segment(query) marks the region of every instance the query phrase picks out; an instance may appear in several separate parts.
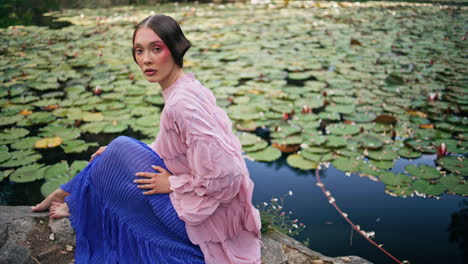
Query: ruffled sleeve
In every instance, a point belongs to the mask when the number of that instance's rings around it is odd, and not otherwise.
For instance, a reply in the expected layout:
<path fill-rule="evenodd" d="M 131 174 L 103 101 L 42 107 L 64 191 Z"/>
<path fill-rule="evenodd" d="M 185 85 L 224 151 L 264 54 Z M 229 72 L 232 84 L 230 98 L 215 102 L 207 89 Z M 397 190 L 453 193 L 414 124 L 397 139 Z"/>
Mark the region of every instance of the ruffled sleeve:
<path fill-rule="evenodd" d="M 223 203 L 229 203 L 239 192 L 243 177 L 243 171 L 234 147 L 229 144 L 222 126 L 218 121 L 214 109 L 209 105 L 203 105 L 193 101 L 186 101 L 172 105 L 170 114 L 174 128 L 183 142 L 187 145 L 187 159 L 190 170 L 190 174 L 178 174 L 170 176 L 169 179 L 174 198 L 176 202 L 175 207 L 179 217 L 189 225 L 198 225 L 204 221 Z"/>

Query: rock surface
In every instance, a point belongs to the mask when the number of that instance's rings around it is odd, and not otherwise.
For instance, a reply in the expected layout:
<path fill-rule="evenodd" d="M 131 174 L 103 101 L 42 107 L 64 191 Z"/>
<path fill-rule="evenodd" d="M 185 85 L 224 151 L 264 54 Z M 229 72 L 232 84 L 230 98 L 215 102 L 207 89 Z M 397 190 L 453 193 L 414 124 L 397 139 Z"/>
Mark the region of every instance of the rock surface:
<path fill-rule="evenodd" d="M 38 213 L 32 213 L 29 206 L 0 206 L 0 264 L 35 264 L 39 263 L 44 264 L 48 263 L 63 264 L 74 263 L 74 257 L 75 239 L 74 232 L 70 225 L 68 218 L 56 219 L 49 219 L 48 212 Z M 339 257 L 333 258 L 325 256 L 306 247 L 301 243 L 286 235 L 279 233 L 263 235 L 262 240 L 264 244 L 262 251 L 262 262 L 266 264 L 303 264 L 307 263 L 314 264 L 373 264 L 368 261 L 356 256 Z"/>

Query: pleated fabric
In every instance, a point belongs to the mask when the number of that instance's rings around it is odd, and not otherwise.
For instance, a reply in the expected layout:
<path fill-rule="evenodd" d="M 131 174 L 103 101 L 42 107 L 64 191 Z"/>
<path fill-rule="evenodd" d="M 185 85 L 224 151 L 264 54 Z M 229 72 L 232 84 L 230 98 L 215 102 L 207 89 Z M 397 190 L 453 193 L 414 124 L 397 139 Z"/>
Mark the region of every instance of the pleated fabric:
<path fill-rule="evenodd" d="M 150 165 L 160 166 L 168 170 L 162 158 L 146 144 L 133 138 L 125 136 L 119 136 L 110 143 L 102 154 L 98 156 L 71 180 L 59 188 L 71 194 L 65 200 L 69 207 L 71 224 L 76 233 L 75 263 L 100 264 L 130 263 L 134 264 L 141 263 L 204 263 L 204 256 L 199 246 L 192 243 L 189 239 L 185 224 L 178 216 L 172 204 L 168 194 L 142 195 L 148 189 L 139 189 L 133 181 L 139 178 L 146 178 L 134 176 L 136 172 L 157 172 Z"/>

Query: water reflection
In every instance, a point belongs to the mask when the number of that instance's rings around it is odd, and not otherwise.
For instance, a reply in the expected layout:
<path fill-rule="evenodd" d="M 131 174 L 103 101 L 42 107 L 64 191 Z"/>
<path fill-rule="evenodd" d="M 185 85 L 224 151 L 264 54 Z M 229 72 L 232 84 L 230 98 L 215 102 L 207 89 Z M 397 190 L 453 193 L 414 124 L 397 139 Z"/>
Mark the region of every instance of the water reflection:
<path fill-rule="evenodd" d="M 464 263 L 468 263 L 468 200 L 463 200 L 460 204 L 462 208 L 460 211 L 452 213 L 451 218 L 451 222 L 448 228 L 449 234 L 449 241 L 453 243 L 457 244 L 463 253 L 463 259 Z"/>

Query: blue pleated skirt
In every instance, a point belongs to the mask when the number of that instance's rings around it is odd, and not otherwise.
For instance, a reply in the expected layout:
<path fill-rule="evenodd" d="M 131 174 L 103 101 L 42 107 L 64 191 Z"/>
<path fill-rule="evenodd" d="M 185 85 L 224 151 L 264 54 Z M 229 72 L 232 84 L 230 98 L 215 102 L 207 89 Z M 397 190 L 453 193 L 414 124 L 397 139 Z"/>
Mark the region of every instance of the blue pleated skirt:
<path fill-rule="evenodd" d="M 191 243 L 186 232 L 185 224 L 178 216 L 171 202 L 168 194 L 142 195 L 148 189 L 139 189 L 133 181 L 138 178 L 145 178 L 135 176 L 136 172 L 159 172 L 153 169 L 151 165 L 160 166 L 168 170 L 161 157 L 146 144 L 133 138 L 125 136 L 119 136 L 110 143 L 102 154 L 98 156 L 71 180 L 59 188 L 71 194 L 65 200 L 69 207 L 71 224 L 75 231 L 76 237 L 75 263 L 81 264 L 106 263 L 112 264 L 117 263 L 125 264 L 150 263 L 204 263 L 204 257 L 199 246 Z"/>

